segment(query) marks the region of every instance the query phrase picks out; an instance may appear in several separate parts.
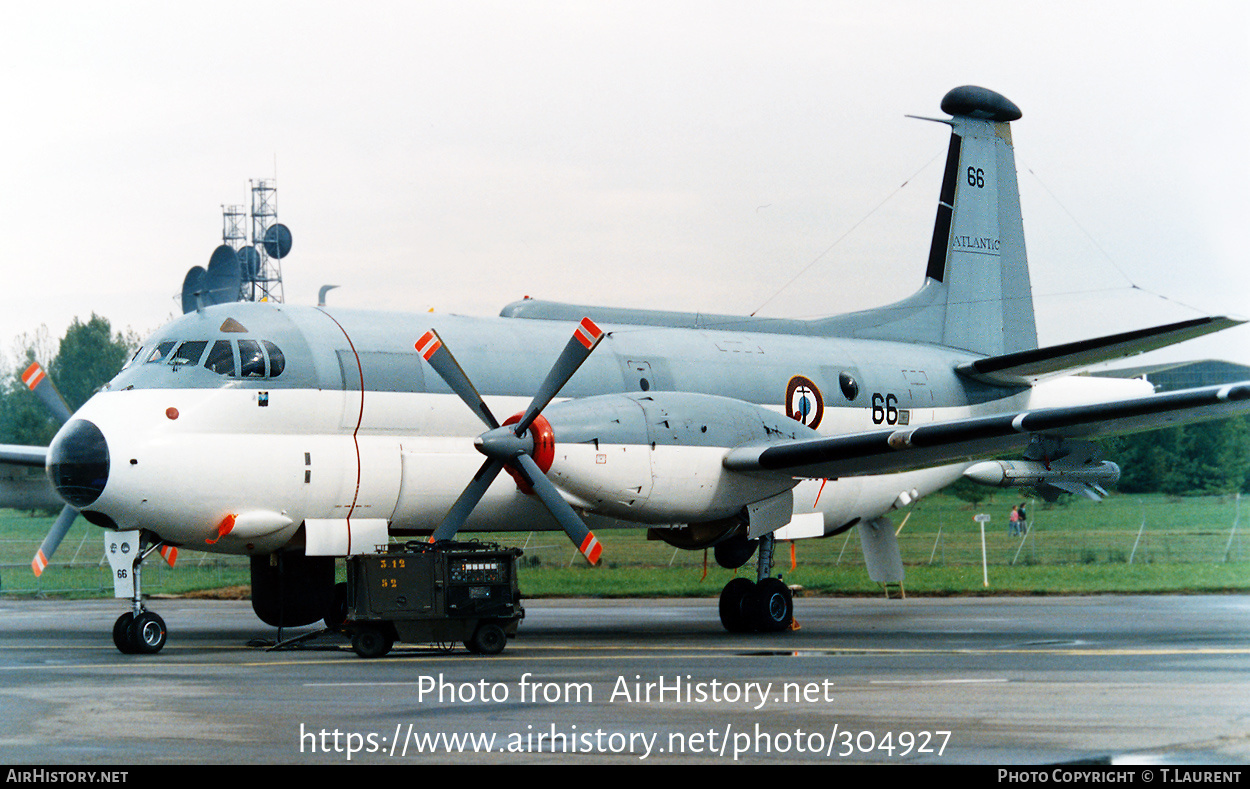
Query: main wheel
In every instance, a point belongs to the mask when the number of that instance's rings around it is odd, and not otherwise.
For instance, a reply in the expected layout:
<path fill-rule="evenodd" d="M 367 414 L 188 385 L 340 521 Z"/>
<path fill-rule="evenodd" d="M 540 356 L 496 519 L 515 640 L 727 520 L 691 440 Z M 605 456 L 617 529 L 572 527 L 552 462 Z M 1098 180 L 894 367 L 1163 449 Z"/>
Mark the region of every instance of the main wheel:
<path fill-rule="evenodd" d="M 356 632 L 352 638 L 352 647 L 358 656 L 365 658 L 374 658 L 381 657 L 388 653 L 393 645 L 393 638 L 381 628 L 366 626 Z"/>
<path fill-rule="evenodd" d="M 499 625 L 492 622 L 482 622 L 470 638 L 464 642 L 467 649 L 475 654 L 494 655 L 501 653 L 505 648 L 507 638 L 505 632 Z"/>
<path fill-rule="evenodd" d="M 166 641 L 166 626 L 161 617 L 152 611 L 145 611 L 134 617 L 129 627 L 130 638 L 135 652 L 143 654 L 155 654 L 162 649 Z"/>
<path fill-rule="evenodd" d="M 755 590 L 756 584 L 747 578 L 737 577 L 730 580 L 723 589 L 719 599 L 719 613 L 722 624 L 726 630 L 732 633 L 750 632 L 753 628 L 745 603 Z"/>
<path fill-rule="evenodd" d="M 112 634 L 115 645 L 120 652 L 124 654 L 134 654 L 137 650 L 132 638 L 131 625 L 134 619 L 134 613 L 128 611 L 120 616 L 116 621 L 114 625 Z"/>
<path fill-rule="evenodd" d="M 748 597 L 745 607 L 749 617 L 756 629 L 762 632 L 780 632 L 789 629 L 793 620 L 793 603 L 791 591 L 779 578 L 766 578 L 757 585 L 753 594 Z"/>

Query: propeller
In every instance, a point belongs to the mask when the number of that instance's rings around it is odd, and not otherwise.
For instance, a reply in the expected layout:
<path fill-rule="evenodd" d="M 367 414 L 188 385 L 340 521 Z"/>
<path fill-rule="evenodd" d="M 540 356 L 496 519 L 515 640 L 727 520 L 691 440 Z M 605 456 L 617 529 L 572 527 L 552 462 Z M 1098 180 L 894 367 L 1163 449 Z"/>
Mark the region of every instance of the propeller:
<path fill-rule="evenodd" d="M 37 362 L 32 362 L 22 374 L 23 383 L 34 393 L 51 413 L 60 425 L 70 420 L 71 412 L 66 403 L 41 365 Z"/>
<path fill-rule="evenodd" d="M 36 553 L 30 565 L 35 576 L 39 577 L 50 561 L 51 557 L 78 516 L 78 510 L 67 504 L 61 511 Z"/>
<path fill-rule="evenodd" d="M 602 547 L 594 535 L 547 477 L 533 457 L 534 439 L 527 434 L 544 409 L 576 372 L 605 335 L 589 318 L 583 318 L 536 393 L 529 406 L 518 421 L 501 426 L 437 332 L 431 329 L 418 340 L 415 347 L 446 383 L 489 428 L 474 441 L 474 445 L 487 458 L 432 535 L 431 541 L 448 540 L 455 536 L 499 473 L 506 468 L 527 484 L 592 565 L 598 563 Z"/>
<path fill-rule="evenodd" d="M 21 376 L 24 383 L 40 400 L 60 425 L 68 421 L 71 415 L 70 410 L 41 365 L 37 362 L 32 362 Z M 40 576 L 57 548 L 76 519 L 79 511 L 67 504 L 61 511 L 33 558 L 31 566 L 35 576 Z"/>

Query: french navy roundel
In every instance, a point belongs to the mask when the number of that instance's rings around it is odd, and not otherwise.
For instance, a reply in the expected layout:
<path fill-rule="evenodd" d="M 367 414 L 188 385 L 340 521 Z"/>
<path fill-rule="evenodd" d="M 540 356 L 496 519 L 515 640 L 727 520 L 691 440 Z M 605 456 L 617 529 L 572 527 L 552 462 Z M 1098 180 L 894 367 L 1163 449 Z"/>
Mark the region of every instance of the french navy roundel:
<path fill-rule="evenodd" d="M 795 376 L 790 379 L 787 387 L 786 400 L 786 415 L 812 429 L 818 427 L 823 416 L 824 408 L 823 398 L 817 386 L 808 378 L 801 376 Z"/>

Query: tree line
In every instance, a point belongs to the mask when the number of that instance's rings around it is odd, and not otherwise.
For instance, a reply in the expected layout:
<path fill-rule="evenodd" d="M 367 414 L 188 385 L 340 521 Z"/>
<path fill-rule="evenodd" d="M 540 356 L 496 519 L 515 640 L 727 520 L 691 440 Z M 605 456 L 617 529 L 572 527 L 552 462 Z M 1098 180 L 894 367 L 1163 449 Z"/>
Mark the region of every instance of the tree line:
<path fill-rule="evenodd" d="M 47 446 L 59 427 L 45 407 L 23 382 L 21 376 L 31 363 L 39 361 L 72 412 L 79 408 L 102 386 L 115 376 L 138 346 L 138 337 L 132 332 L 114 332 L 108 320 L 94 314 L 85 323 L 76 318 L 59 341 L 54 344 L 48 337 L 45 329 L 18 338 L 14 362 L 5 361 L 0 394 L 0 443 L 39 446 Z"/>

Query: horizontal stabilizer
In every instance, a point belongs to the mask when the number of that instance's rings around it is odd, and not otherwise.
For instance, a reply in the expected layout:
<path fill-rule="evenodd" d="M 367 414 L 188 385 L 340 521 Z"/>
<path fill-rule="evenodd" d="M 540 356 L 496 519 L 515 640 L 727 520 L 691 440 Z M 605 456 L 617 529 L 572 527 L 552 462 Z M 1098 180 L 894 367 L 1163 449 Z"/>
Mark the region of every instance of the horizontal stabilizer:
<path fill-rule="evenodd" d="M 1224 317 L 1205 317 L 1186 321 L 1098 338 L 986 358 L 957 366 L 957 372 L 969 378 L 997 385 L 1029 385 L 1042 379 L 1060 375 L 1105 362 L 1154 350 L 1238 325 L 1244 322 Z"/>
<path fill-rule="evenodd" d="M 1250 411 L 1250 381 L 1156 394 L 1143 397 L 1086 405 L 1044 408 L 872 432 L 745 445 L 729 451 L 722 462 L 728 470 L 751 474 L 784 474 L 792 477 L 829 478 L 899 472 L 979 459 L 1025 449 L 1036 435 L 1072 438 L 1082 438 L 1129 433 L 1196 421 L 1228 417 Z"/>

